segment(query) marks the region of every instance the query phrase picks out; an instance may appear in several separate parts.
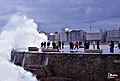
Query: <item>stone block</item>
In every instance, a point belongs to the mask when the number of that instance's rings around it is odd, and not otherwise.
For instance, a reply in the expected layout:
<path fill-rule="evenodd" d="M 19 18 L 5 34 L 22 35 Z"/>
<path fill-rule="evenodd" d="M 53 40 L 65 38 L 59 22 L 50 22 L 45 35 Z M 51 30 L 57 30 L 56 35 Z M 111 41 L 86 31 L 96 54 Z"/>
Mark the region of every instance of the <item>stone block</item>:
<path fill-rule="evenodd" d="M 102 53 L 104 51 L 101 49 L 87 49 L 83 51 L 86 53 Z"/>
<path fill-rule="evenodd" d="M 34 47 L 28 47 L 28 51 L 38 51 L 39 49 L 40 48 Z"/>

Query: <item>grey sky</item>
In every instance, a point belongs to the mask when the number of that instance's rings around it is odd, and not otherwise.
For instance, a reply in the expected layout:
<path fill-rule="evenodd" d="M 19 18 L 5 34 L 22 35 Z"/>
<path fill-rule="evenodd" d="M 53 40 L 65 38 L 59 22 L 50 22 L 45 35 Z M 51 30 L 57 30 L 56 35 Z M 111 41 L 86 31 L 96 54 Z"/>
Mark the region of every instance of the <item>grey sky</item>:
<path fill-rule="evenodd" d="M 40 30 L 48 32 L 54 32 L 65 27 L 67 27 L 73 29 L 78 29 L 89 30 L 89 26 L 93 26 L 93 31 L 99 31 L 100 28 L 109 28 L 111 29 L 120 27 L 120 11 L 119 6 L 120 0 L 0 0 L 0 23 L 1 27 L 3 26 L 11 15 L 17 12 L 21 12 L 25 13 L 28 17 L 35 19 L 36 23 L 38 23 Z"/>

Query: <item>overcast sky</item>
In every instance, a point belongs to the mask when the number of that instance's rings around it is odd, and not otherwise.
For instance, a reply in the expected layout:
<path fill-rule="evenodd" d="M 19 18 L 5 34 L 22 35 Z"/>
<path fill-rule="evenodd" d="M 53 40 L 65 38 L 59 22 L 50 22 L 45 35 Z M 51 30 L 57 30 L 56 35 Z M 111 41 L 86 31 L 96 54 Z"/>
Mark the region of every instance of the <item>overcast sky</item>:
<path fill-rule="evenodd" d="M 91 26 L 93 27 L 92 31 L 99 31 L 100 28 L 113 29 L 119 28 L 120 26 L 120 5 L 120 0 L 0 0 L 0 27 L 4 26 L 8 20 L 8 18 L 12 15 L 17 12 L 22 12 L 28 16 L 29 18 L 33 18 L 38 25 L 40 30 L 43 31 L 50 32 L 54 32 L 59 30 L 65 27 L 72 29 L 81 29 L 87 31 L 89 31 L 89 27 Z"/>

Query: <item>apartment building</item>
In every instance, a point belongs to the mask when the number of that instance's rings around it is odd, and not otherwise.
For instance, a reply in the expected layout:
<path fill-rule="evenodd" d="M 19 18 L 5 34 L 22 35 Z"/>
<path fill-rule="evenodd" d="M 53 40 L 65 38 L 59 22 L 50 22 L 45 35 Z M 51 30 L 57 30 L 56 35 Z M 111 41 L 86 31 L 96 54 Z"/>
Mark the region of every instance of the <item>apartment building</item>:
<path fill-rule="evenodd" d="M 107 32 L 106 38 L 107 43 L 108 42 L 112 40 L 112 41 L 116 41 L 116 42 L 120 41 L 120 27 L 117 31 L 117 29 L 115 30 L 107 30 L 107 31 L 106 34 Z"/>

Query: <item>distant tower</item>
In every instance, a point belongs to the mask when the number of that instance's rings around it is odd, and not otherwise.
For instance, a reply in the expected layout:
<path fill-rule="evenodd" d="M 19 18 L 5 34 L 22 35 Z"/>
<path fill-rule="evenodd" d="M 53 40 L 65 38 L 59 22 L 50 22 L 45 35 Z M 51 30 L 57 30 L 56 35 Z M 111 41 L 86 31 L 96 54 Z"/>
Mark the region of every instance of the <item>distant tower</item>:
<path fill-rule="evenodd" d="M 92 26 L 90 26 L 90 34 L 92 31 Z"/>

